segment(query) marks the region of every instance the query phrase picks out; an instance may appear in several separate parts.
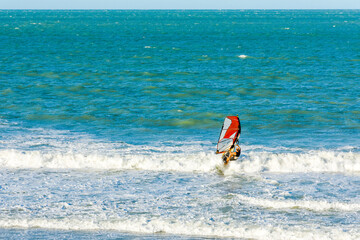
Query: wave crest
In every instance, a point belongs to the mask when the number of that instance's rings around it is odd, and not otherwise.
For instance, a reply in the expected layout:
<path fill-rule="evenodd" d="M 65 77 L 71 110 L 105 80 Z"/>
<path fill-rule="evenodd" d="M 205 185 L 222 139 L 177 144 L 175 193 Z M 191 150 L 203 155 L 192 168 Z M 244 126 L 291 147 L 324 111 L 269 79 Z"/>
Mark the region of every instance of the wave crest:
<path fill-rule="evenodd" d="M 57 169 L 85 169 L 108 170 L 138 170 L 161 171 L 196 172 L 215 172 L 222 164 L 220 155 L 216 155 L 212 152 L 208 151 L 196 151 L 192 150 L 188 152 L 170 147 L 162 151 L 161 150 L 148 148 L 136 152 L 132 146 L 128 149 L 123 149 L 118 152 L 113 150 L 108 154 L 103 152 L 94 152 L 84 153 L 71 151 L 67 152 L 46 151 L 24 151 L 12 149 L 6 149 L 0 150 L 0 165 L 2 168 L 29 169 L 46 168 Z M 229 166 L 223 169 L 224 174 L 253 173 L 262 172 L 328 172 L 351 173 L 360 173 L 360 154 L 356 152 L 348 151 L 320 150 L 303 153 L 275 153 L 272 151 L 259 152 L 250 150 L 246 152 L 246 147 L 243 148 L 245 153 L 237 162 L 231 162 Z"/>
<path fill-rule="evenodd" d="M 320 227 L 313 229 L 309 229 L 301 226 L 295 227 L 272 226 L 270 225 L 263 226 L 214 223 L 210 223 L 205 219 L 198 221 L 194 220 L 188 221 L 182 221 L 175 219 L 169 219 L 155 218 L 149 219 L 142 217 L 133 217 L 126 219 L 102 220 L 78 219 L 73 219 L 67 218 L 59 220 L 53 219 L 0 219 L 0 228 L 20 228 L 24 229 L 33 228 L 39 228 L 82 231 L 87 230 L 113 230 L 123 232 L 127 232 L 147 234 L 169 234 L 195 236 L 208 237 L 223 237 L 254 239 L 358 239 L 360 235 L 358 230 L 354 229 L 349 232 L 340 229 Z"/>
<path fill-rule="evenodd" d="M 360 203 L 333 202 L 329 202 L 325 200 L 279 200 L 259 198 L 250 197 L 239 194 L 235 196 L 241 201 L 252 205 L 257 206 L 264 208 L 269 208 L 277 210 L 288 209 L 306 209 L 312 211 L 320 212 L 327 211 L 346 211 L 351 212 L 356 211 L 360 211 Z"/>

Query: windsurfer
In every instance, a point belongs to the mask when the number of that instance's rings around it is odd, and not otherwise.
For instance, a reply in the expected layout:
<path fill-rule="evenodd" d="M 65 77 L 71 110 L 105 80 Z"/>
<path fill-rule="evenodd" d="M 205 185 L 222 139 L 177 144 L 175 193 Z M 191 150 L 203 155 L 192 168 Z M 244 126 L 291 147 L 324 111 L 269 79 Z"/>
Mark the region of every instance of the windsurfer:
<path fill-rule="evenodd" d="M 219 153 L 223 153 L 222 158 L 224 165 L 228 165 L 229 161 L 234 161 L 238 159 L 241 153 L 241 149 L 239 145 L 238 144 L 238 140 L 240 136 L 241 131 L 241 127 L 239 117 L 237 116 L 227 116 L 225 119 L 221 130 L 219 139 L 217 145 L 217 149 L 216 153 L 219 154 Z"/>
<path fill-rule="evenodd" d="M 223 154 L 222 159 L 225 165 L 228 164 L 229 161 L 234 161 L 238 159 L 241 153 L 241 149 L 239 145 L 237 143 L 236 145 L 231 147 L 228 151 Z"/>

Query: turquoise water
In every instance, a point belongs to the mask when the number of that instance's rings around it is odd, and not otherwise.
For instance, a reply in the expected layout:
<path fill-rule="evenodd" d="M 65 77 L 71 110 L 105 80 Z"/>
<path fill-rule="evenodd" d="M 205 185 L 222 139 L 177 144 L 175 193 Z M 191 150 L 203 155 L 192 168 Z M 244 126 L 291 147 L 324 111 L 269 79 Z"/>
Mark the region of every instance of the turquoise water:
<path fill-rule="evenodd" d="M 1 11 L 0 15 L 0 171 L 2 180 L 0 202 L 0 236 L 31 238 L 35 236 L 52 237 L 61 233 L 68 238 L 90 237 L 157 238 L 218 237 L 263 238 L 279 239 L 289 236 L 296 238 L 310 238 L 309 232 L 326 239 L 360 237 L 359 219 L 360 125 L 360 10 L 297 10 L 157 11 Z M 239 115 L 242 125 L 241 145 L 243 152 L 241 159 L 219 173 L 220 156 L 214 154 L 221 125 L 226 115 Z"/>

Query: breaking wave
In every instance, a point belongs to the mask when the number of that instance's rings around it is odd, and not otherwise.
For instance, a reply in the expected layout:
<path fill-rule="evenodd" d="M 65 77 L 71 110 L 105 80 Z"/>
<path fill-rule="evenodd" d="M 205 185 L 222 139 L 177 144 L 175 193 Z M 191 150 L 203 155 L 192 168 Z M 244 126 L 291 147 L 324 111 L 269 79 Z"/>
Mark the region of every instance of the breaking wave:
<path fill-rule="evenodd" d="M 136 233 L 149 234 L 170 234 L 194 236 L 209 237 L 230 237 L 252 239 L 359 239 L 360 233 L 355 228 L 349 231 L 345 231 L 341 229 L 329 229 L 324 227 L 320 227 L 313 229 L 309 229 L 300 226 L 296 227 L 287 227 L 266 225 L 266 226 L 235 224 L 237 223 L 229 224 L 220 223 L 216 224 L 210 224 L 204 219 L 200 221 L 191 220 L 185 221 L 174 219 L 153 218 L 149 219 L 144 217 L 132 217 L 125 219 L 107 220 L 75 219 L 67 218 L 59 220 L 55 219 L 0 219 L 0 228 L 17 228 L 24 229 L 35 228 L 84 231 L 85 230 L 107 230 Z"/>
<path fill-rule="evenodd" d="M 304 209 L 312 211 L 320 212 L 329 211 L 334 211 L 349 212 L 360 211 L 360 204 L 358 203 L 335 202 L 331 202 L 324 200 L 279 200 L 259 198 L 250 197 L 239 194 L 235 196 L 242 202 L 259 207 L 273 209 L 277 210 L 290 209 Z"/>
<path fill-rule="evenodd" d="M 221 157 L 208 149 L 200 149 L 198 152 L 196 147 L 190 149 L 184 146 L 176 147 L 149 147 L 138 149 L 134 146 L 130 146 L 120 149 L 114 149 L 107 151 L 103 149 L 100 151 L 76 151 L 72 150 L 64 151 L 59 151 L 29 150 L 24 151 L 16 149 L 4 149 L 0 150 L 0 164 L 1 168 L 19 169 L 37 169 L 41 168 L 60 169 L 84 169 L 107 170 L 137 170 L 160 171 L 193 172 L 215 172 L 219 167 L 222 168 Z M 352 150 L 313 150 L 306 152 L 297 152 L 299 151 L 276 153 L 281 151 L 267 149 L 260 151 L 254 150 L 252 146 L 243 146 L 243 154 L 239 160 L 235 162 L 231 162 L 228 167 L 223 169 L 225 174 L 269 172 L 279 172 L 283 173 L 292 172 L 323 172 L 346 173 L 360 173 L 360 153 Z"/>

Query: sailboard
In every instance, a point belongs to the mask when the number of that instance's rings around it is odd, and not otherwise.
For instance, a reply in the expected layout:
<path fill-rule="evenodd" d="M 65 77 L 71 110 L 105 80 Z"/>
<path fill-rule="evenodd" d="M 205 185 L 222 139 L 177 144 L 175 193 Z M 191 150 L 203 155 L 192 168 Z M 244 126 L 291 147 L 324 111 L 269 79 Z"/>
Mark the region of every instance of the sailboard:
<path fill-rule="evenodd" d="M 227 116 L 225 119 L 221 130 L 219 139 L 217 145 L 217 149 L 216 153 L 223 153 L 229 150 L 235 143 L 238 139 L 240 135 L 241 131 L 241 125 L 238 116 Z"/>

